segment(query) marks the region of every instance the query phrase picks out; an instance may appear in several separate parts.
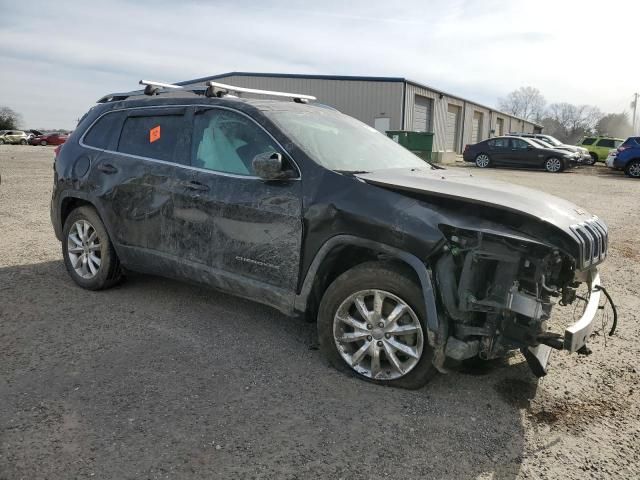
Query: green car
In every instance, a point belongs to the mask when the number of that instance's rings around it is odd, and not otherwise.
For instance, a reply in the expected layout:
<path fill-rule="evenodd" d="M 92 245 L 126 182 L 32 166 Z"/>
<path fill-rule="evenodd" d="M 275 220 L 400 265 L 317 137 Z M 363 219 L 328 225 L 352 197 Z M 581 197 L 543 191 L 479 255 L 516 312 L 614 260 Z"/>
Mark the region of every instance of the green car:
<path fill-rule="evenodd" d="M 618 148 L 624 141 L 624 139 L 601 136 L 587 136 L 578 145 L 587 149 L 594 160 L 603 162 L 606 160 L 610 150 Z"/>

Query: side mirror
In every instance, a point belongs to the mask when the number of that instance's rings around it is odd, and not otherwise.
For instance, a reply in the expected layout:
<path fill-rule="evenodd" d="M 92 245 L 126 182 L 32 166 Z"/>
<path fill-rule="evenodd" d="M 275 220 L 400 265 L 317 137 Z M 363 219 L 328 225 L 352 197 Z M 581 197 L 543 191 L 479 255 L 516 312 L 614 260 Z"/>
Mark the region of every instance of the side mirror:
<path fill-rule="evenodd" d="M 255 174 L 259 177 L 266 180 L 274 180 L 289 177 L 288 172 L 283 170 L 282 154 L 275 152 L 266 152 L 255 156 L 252 163 Z"/>

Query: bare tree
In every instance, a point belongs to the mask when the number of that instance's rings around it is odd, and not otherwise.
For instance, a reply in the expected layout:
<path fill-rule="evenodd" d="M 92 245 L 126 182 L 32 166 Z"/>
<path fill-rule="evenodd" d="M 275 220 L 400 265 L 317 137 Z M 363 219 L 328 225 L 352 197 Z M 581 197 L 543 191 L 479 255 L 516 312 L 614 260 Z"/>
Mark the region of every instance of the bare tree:
<path fill-rule="evenodd" d="M 17 129 L 21 119 L 20 115 L 16 112 L 8 107 L 4 106 L 0 106 L 0 130 L 10 130 Z"/>
<path fill-rule="evenodd" d="M 545 128 L 545 133 L 548 133 L 567 143 L 576 143 L 581 137 L 594 131 L 598 122 L 603 116 L 602 112 L 595 106 L 583 105 L 574 105 L 565 102 L 550 104 L 542 123 Z"/>
<path fill-rule="evenodd" d="M 546 103 L 545 98 L 537 88 L 528 86 L 519 88 L 510 93 L 504 98 L 499 99 L 499 108 L 505 112 L 530 121 L 540 121 L 543 115 Z"/>
<path fill-rule="evenodd" d="M 633 134 L 633 129 L 626 112 L 615 114 L 608 114 L 602 117 L 597 123 L 595 127 L 596 132 L 601 135 L 608 135 L 618 137 L 625 138 Z"/>

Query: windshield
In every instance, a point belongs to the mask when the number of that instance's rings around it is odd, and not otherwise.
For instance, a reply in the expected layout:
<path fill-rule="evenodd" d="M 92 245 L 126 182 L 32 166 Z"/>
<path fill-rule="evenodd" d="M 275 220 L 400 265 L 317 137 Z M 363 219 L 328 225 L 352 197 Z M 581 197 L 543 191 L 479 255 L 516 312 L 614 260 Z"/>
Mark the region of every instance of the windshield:
<path fill-rule="evenodd" d="M 554 146 L 558 146 L 564 144 L 554 137 L 550 136 L 546 136 L 544 137 L 538 137 L 542 140 L 545 141 Z"/>
<path fill-rule="evenodd" d="M 406 149 L 376 130 L 353 118 L 332 110 L 318 108 L 313 110 L 293 111 L 269 111 L 263 112 L 308 155 L 319 164 L 331 170 L 347 172 L 368 172 L 376 170 L 396 168 L 434 168 Z"/>

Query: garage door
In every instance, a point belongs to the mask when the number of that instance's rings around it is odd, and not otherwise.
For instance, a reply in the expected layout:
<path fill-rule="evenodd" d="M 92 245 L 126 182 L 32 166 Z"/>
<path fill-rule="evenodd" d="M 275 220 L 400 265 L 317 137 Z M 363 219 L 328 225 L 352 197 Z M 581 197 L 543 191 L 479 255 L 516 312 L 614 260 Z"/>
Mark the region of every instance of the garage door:
<path fill-rule="evenodd" d="M 457 151 L 458 129 L 461 107 L 454 105 L 449 104 L 447 113 L 446 134 L 446 147 L 447 151 Z"/>
<path fill-rule="evenodd" d="M 433 107 L 433 100 L 429 98 L 420 95 L 415 95 L 412 131 L 432 132 L 431 123 Z"/>
<path fill-rule="evenodd" d="M 482 140 L 483 117 L 483 113 L 474 111 L 472 122 L 472 132 L 471 143 L 474 144 Z"/>
<path fill-rule="evenodd" d="M 496 132 L 495 132 L 497 136 L 500 136 L 504 135 L 504 119 L 502 118 L 497 118 L 496 123 Z"/>

